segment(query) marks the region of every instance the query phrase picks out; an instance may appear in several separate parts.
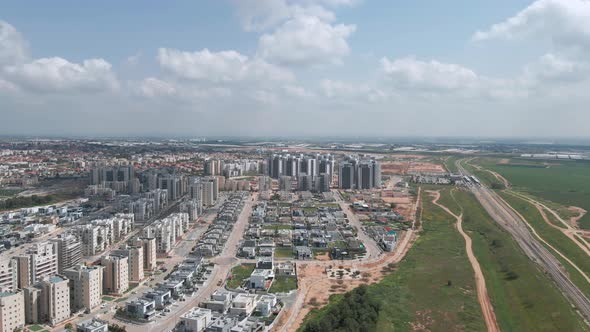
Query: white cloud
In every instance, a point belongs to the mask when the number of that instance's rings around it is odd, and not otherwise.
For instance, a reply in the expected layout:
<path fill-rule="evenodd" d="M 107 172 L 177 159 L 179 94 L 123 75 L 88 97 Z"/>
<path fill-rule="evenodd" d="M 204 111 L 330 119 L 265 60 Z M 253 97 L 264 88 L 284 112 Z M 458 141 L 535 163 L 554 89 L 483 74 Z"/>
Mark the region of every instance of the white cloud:
<path fill-rule="evenodd" d="M 246 80 L 290 81 L 294 79 L 294 75 L 289 71 L 273 65 L 259 59 L 249 60 L 248 57 L 232 50 L 228 51 L 215 52 L 211 52 L 207 49 L 195 52 L 188 52 L 172 49 L 160 48 L 158 54 L 158 61 L 163 68 L 182 78 L 218 82 L 232 82 Z"/>
<path fill-rule="evenodd" d="M 509 39 L 523 38 L 527 37 L 548 39 L 559 46 L 578 48 L 582 46 L 586 48 L 590 46 L 590 1 L 586 0 L 538 0 L 520 12 L 504 21 L 493 25 L 489 29 L 482 31 L 477 31 L 473 36 L 474 41 L 480 41 L 494 39 Z"/>
<path fill-rule="evenodd" d="M 350 50 L 347 39 L 356 29 L 356 25 L 347 25 L 341 24 L 333 25 L 315 16 L 299 15 L 286 22 L 271 34 L 265 34 L 260 37 L 258 51 L 260 56 L 272 62 L 284 65 L 309 65 L 331 63 L 339 63 L 342 57 L 349 54 Z"/>
<path fill-rule="evenodd" d="M 421 61 L 411 57 L 396 59 L 392 61 L 385 57 L 381 59 L 381 67 L 387 78 L 391 80 L 397 87 L 404 88 L 431 89 L 457 89 L 469 87 L 473 87 L 478 80 L 477 74 L 472 70 L 456 64 L 452 64 L 442 63 L 434 60 L 428 61 Z"/>
<path fill-rule="evenodd" d="M 51 58 L 41 58 L 28 63 L 6 66 L 3 71 L 6 78 L 18 85 L 37 92 L 63 92 L 67 91 L 90 92 L 94 92 L 104 90 L 112 90 L 118 88 L 118 82 L 111 68 L 111 64 L 102 59 L 94 59 L 84 60 L 82 64 L 72 63 L 60 57 L 55 57 Z"/>
<path fill-rule="evenodd" d="M 288 20 L 300 15 L 313 16 L 325 21 L 331 22 L 335 20 L 335 14 L 325 7 L 335 8 L 343 6 L 352 6 L 361 1 L 355 0 L 290 0 L 235 0 L 234 2 L 237 8 L 237 15 L 243 28 L 247 31 L 263 31 L 275 27 Z"/>
<path fill-rule="evenodd" d="M 141 51 L 140 51 L 135 54 L 127 57 L 126 62 L 129 65 L 134 66 L 138 64 L 142 56 L 143 55 Z"/>
<path fill-rule="evenodd" d="M 138 83 L 132 82 L 130 85 L 131 90 L 138 96 L 153 99 L 159 98 L 173 100 L 177 100 L 187 102 L 193 102 L 211 98 L 228 97 L 232 95 L 231 90 L 224 87 L 209 87 L 196 84 L 192 84 L 185 82 L 167 81 L 153 77 L 149 77 Z"/>
<path fill-rule="evenodd" d="M 579 62 L 557 55 L 549 53 L 542 56 L 537 62 L 527 65 L 524 69 L 523 78 L 529 82 L 538 84 L 561 83 L 571 83 L 587 79 L 590 72 L 590 66 L 586 63 Z"/>
<path fill-rule="evenodd" d="M 14 93 L 19 91 L 18 87 L 14 84 L 8 81 L 1 79 L 0 80 L 0 92 L 10 93 Z"/>
<path fill-rule="evenodd" d="M 0 20 L 0 66 L 10 64 L 20 63 L 26 60 L 29 56 L 27 44 L 18 31 L 11 25 L 4 21 Z"/>
<path fill-rule="evenodd" d="M 287 85 L 283 87 L 284 90 L 287 94 L 288 95 L 296 97 L 305 98 L 313 97 L 315 95 L 314 94 L 303 87 L 302 86 L 294 85 Z"/>
<path fill-rule="evenodd" d="M 148 77 L 142 81 L 139 85 L 139 93 L 143 96 L 151 98 L 158 97 L 168 97 L 176 95 L 177 91 L 173 85 L 168 82 L 152 77 Z"/>
<path fill-rule="evenodd" d="M 320 89 L 324 97 L 328 98 L 328 100 L 336 101 L 340 103 L 353 102 L 370 102 L 372 103 L 385 101 L 392 96 L 390 94 L 381 89 L 373 87 L 369 84 L 365 83 L 349 82 L 338 80 L 323 79 L 320 83 Z M 372 85 L 378 85 L 380 82 L 373 82 Z"/>

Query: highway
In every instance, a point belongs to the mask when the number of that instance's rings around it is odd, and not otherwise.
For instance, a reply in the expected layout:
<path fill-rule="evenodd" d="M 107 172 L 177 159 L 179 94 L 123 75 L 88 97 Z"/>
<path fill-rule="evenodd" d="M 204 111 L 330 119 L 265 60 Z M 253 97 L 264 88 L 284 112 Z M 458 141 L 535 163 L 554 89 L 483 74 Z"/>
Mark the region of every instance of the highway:
<path fill-rule="evenodd" d="M 528 257 L 540 266 L 555 282 L 562 292 L 584 317 L 586 320 L 590 319 L 590 301 L 584 294 L 568 277 L 566 272 L 553 254 L 534 237 L 526 223 L 497 193 L 482 185 L 468 184 L 468 188 L 472 191 L 475 196 L 491 217 L 507 231 L 511 234 Z M 462 175 L 472 175 L 461 166 L 459 159 L 456 163 L 457 168 Z"/>

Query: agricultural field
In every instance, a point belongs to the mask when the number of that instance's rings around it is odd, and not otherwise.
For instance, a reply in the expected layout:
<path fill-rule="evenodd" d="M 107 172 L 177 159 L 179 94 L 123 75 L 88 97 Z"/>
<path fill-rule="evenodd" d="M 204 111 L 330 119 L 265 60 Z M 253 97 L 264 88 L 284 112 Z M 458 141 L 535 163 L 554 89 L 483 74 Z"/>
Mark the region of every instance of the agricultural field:
<path fill-rule="evenodd" d="M 574 311 L 567 300 L 543 273 L 522 251 L 512 237 L 493 221 L 471 193 L 461 190 L 457 190 L 452 194 L 463 211 L 463 227 L 473 240 L 473 249 L 483 271 L 489 296 L 493 305 L 500 328 L 504 331 L 588 331 L 587 327 L 582 320 Z"/>
<path fill-rule="evenodd" d="M 590 212 L 590 163 L 582 161 L 553 161 L 549 162 L 522 160 L 517 159 L 501 160 L 492 158 L 476 159 L 473 162 L 502 175 L 512 184 L 515 190 L 525 191 L 535 196 L 567 206 L 578 206 Z M 579 222 L 580 228 L 590 229 L 590 214 L 586 214 Z"/>

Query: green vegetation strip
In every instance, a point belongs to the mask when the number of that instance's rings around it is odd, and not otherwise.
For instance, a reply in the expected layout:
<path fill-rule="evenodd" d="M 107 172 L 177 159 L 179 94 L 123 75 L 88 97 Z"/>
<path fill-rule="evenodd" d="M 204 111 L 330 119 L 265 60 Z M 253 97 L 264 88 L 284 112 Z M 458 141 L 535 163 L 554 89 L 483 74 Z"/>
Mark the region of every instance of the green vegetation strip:
<path fill-rule="evenodd" d="M 511 167 L 500 163 L 498 158 L 483 158 L 474 161 L 486 168 L 497 172 L 504 176 L 514 187 L 528 192 L 533 195 L 558 203 L 565 206 L 577 206 L 590 211 L 590 163 L 582 161 L 570 161 L 566 160 L 552 161 L 537 161 L 512 159 L 509 163 L 521 163 L 534 164 L 530 166 Z M 579 222 L 581 227 L 586 229 L 590 229 L 590 213 L 587 213 Z M 544 167 L 537 167 L 541 165 Z"/>
<path fill-rule="evenodd" d="M 234 289 L 239 287 L 243 284 L 245 279 L 249 277 L 255 268 L 255 264 L 251 263 L 245 263 L 232 268 L 231 273 L 231 279 L 227 283 L 227 287 Z"/>
<path fill-rule="evenodd" d="M 424 230 L 395 272 L 385 277 L 382 281 L 367 288 L 367 292 L 355 294 L 348 300 L 340 296 L 335 296 L 329 305 L 322 309 L 312 311 L 301 331 L 330 331 L 319 324 L 327 320 L 346 322 L 345 326 L 337 327 L 339 331 L 409 331 L 421 326 L 421 330 L 442 331 L 485 331 L 485 326 L 476 296 L 473 272 L 466 256 L 463 239 L 454 227 L 454 219 L 441 209 L 431 203 L 431 198 L 424 194 L 422 218 Z M 357 302 L 365 306 L 378 303 L 378 315 L 375 320 L 371 315 L 361 319 L 366 313 L 355 304 Z M 442 191 L 448 194 L 449 186 Z"/>
<path fill-rule="evenodd" d="M 546 223 L 538 210 L 530 203 L 522 199 L 506 193 L 501 193 L 501 196 L 516 210 L 526 219 L 529 224 L 537 233 L 540 237 L 569 259 L 585 273 L 590 277 L 590 257 L 577 245 L 568 237 L 559 230 L 552 227 Z M 553 251 L 554 256 L 559 259 L 568 271 L 570 276 L 576 285 L 588 296 L 590 296 L 590 284 L 575 268 L 559 255 L 547 246 L 550 251 Z"/>
<path fill-rule="evenodd" d="M 486 282 L 487 289 L 493 305 L 501 331 L 588 331 L 588 327 L 576 313 L 566 299 L 555 286 L 523 252 L 515 241 L 498 224 L 493 221 L 471 193 L 462 190 L 454 193 L 454 197 L 463 209 L 463 228 L 468 231 L 473 241 L 473 250 L 482 268 Z"/>
<path fill-rule="evenodd" d="M 276 276 L 274 279 L 272 284 L 269 290 L 269 292 L 274 293 L 284 293 L 297 289 L 297 280 L 295 276 Z"/>
<path fill-rule="evenodd" d="M 276 249 L 275 247 L 274 256 L 277 258 L 292 258 L 293 256 L 293 251 L 292 247 L 277 247 Z"/>

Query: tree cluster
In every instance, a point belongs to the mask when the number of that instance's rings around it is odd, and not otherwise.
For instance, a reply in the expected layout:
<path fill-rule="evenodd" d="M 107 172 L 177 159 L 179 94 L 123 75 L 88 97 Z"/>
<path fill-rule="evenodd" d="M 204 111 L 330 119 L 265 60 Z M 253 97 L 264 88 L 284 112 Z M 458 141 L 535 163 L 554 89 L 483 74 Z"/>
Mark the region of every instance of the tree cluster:
<path fill-rule="evenodd" d="M 48 204 L 54 201 L 54 197 L 51 195 L 41 196 L 35 195 L 30 196 L 18 196 L 6 199 L 7 200 L 0 201 L 0 209 L 11 209 Z"/>
<path fill-rule="evenodd" d="M 302 327 L 302 332 L 308 332 L 344 331 L 357 332 L 375 330 L 376 324 L 378 319 L 380 304 L 368 294 L 368 288 L 365 284 L 345 294 L 342 300 L 329 307 L 322 313 L 314 317 Z"/>

